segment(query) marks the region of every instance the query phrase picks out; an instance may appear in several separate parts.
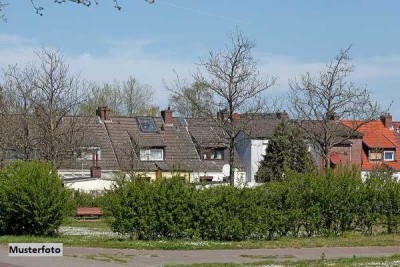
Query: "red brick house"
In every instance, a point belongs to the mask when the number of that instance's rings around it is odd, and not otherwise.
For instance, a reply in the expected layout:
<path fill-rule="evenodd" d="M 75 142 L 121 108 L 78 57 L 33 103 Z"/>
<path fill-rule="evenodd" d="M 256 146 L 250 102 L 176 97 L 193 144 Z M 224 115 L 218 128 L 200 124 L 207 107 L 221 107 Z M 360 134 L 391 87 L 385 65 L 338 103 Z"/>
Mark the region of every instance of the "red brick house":
<path fill-rule="evenodd" d="M 400 159 L 399 138 L 398 134 L 393 126 L 391 114 L 386 114 L 380 118 L 382 119 L 369 122 L 343 120 L 341 123 L 346 126 L 352 128 L 356 128 L 362 135 L 361 164 L 361 170 L 363 175 L 384 164 L 393 169 L 395 173 L 400 173 Z M 394 123 L 394 125 L 400 124 L 400 123 Z"/>

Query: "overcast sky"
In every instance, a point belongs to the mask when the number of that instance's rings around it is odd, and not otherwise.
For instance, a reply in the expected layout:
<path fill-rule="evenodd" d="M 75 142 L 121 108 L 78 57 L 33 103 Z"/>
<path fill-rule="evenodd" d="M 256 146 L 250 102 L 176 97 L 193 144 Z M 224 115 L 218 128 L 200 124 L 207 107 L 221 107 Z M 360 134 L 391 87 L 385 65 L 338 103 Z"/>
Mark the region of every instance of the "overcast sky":
<path fill-rule="evenodd" d="M 400 120 L 400 1 L 340 0 L 303 0 L 158 0 L 152 5 L 143 0 L 118 0 L 123 8 L 120 12 L 113 8 L 112 0 L 100 0 L 100 5 L 88 8 L 71 3 L 60 5 L 50 0 L 35 0 L 36 5 L 44 7 L 43 16 L 36 15 L 30 0 L 9 0 L 10 4 L 4 10 L 9 22 L 0 24 L 0 69 L 10 64 L 22 64 L 34 58 L 34 50 L 46 47 L 59 49 L 70 65 L 71 71 L 80 73 L 82 77 L 90 81 L 103 82 L 127 79 L 130 75 L 135 77 L 142 83 L 152 86 L 156 92 L 155 103 L 162 109 L 168 105 L 168 94 L 164 88 L 163 81 L 169 83 L 175 78 L 174 70 L 181 76 L 189 78 L 200 58 L 206 58 L 208 52 L 222 49 L 228 40 L 226 35 L 237 27 L 257 43 L 254 52 L 262 76 L 278 76 L 278 82 L 268 93 L 272 96 L 285 96 L 289 80 L 307 72 L 318 73 L 341 49 L 352 45 L 351 56 L 356 67 L 352 79 L 358 86 L 367 86 L 374 94 L 374 98 L 385 107 L 393 102 L 390 110 L 396 120 Z"/>

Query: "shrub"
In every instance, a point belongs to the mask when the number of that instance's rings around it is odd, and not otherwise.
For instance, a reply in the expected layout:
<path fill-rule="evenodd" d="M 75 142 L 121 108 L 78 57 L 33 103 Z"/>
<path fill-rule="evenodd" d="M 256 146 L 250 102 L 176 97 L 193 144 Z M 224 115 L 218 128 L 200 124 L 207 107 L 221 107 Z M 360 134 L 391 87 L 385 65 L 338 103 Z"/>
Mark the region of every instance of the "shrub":
<path fill-rule="evenodd" d="M 75 206 L 76 207 L 101 207 L 103 203 L 104 199 L 105 198 L 101 195 L 95 195 L 77 190 L 73 192 L 73 198 Z"/>
<path fill-rule="evenodd" d="M 365 234 L 371 234 L 373 226 L 385 225 L 388 233 L 397 232 L 400 224 L 400 184 L 391 178 L 386 178 L 380 174 L 369 178 L 365 182 L 361 181 L 359 169 L 336 169 L 321 173 L 316 171 L 307 173 L 297 173 L 288 171 L 286 179 L 279 181 L 272 181 L 254 188 L 238 188 L 223 186 L 197 189 L 180 178 L 160 179 L 152 183 L 142 179 L 136 179 L 129 181 L 122 179 L 115 188 L 106 194 L 106 204 L 103 209 L 112 219 L 112 229 L 117 232 L 127 234 L 139 239 L 180 238 L 194 238 L 208 240 L 274 239 L 284 236 L 341 235 L 347 231 L 360 231 Z"/>
<path fill-rule="evenodd" d="M 55 234 L 58 228 L 66 217 L 71 213 L 72 207 L 70 199 L 70 191 L 64 189 L 55 169 L 48 164 L 43 162 L 23 162 L 19 161 L 11 164 L 5 168 L 0 172 L 0 226 L 0 230 L 2 234 L 9 234 L 50 235 Z"/>

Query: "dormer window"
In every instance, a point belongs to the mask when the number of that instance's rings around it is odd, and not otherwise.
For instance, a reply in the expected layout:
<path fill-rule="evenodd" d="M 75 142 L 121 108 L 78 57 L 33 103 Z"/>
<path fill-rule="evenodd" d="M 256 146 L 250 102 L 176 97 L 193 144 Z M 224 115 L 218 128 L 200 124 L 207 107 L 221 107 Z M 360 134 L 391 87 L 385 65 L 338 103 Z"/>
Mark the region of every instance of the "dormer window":
<path fill-rule="evenodd" d="M 384 161 L 394 161 L 394 151 L 384 151 Z"/>
<path fill-rule="evenodd" d="M 162 148 L 149 148 L 145 149 L 140 149 L 140 160 L 143 161 L 163 161 L 164 159 L 164 149 Z"/>
<path fill-rule="evenodd" d="M 224 158 L 224 149 L 222 148 L 211 148 L 204 151 L 203 150 L 202 158 L 206 160 L 223 160 Z"/>
<path fill-rule="evenodd" d="M 97 159 L 100 160 L 101 158 L 101 151 L 99 147 L 80 147 L 76 152 L 76 156 L 77 160 L 93 160 L 93 156 L 97 155 Z"/>
<path fill-rule="evenodd" d="M 144 117 L 138 117 L 137 120 L 140 126 L 141 131 L 146 132 L 155 133 L 157 132 L 157 128 L 153 119 L 154 118 Z"/>
<path fill-rule="evenodd" d="M 378 151 L 369 151 L 369 160 L 374 161 L 381 161 L 382 159 L 382 152 Z"/>

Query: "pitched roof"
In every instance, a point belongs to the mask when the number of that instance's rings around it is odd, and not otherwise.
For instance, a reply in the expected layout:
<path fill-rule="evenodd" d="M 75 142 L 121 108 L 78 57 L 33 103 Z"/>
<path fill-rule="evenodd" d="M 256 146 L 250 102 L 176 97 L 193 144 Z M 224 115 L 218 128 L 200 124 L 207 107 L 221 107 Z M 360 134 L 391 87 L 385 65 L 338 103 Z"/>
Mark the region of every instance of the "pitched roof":
<path fill-rule="evenodd" d="M 240 115 L 240 119 L 235 122 L 239 125 L 238 127 L 249 136 L 253 139 L 267 139 L 271 138 L 276 128 L 282 119 L 282 113 L 265 113 L 263 114 L 256 114 Z M 247 120 L 243 120 L 244 117 Z"/>
<path fill-rule="evenodd" d="M 393 149 L 397 147 L 397 141 L 392 131 L 384 126 L 384 124 L 380 121 L 372 121 L 367 123 L 359 121 L 352 121 L 344 120 L 340 122 L 350 128 L 357 128 L 357 130 L 363 134 L 363 142 L 370 148 L 391 148 Z"/>
<path fill-rule="evenodd" d="M 386 128 L 382 121 L 379 120 L 375 121 L 368 122 L 356 121 L 340 121 L 346 126 L 354 128 L 358 127 L 357 130 L 363 134 L 363 142 L 367 149 L 363 149 L 362 154 L 362 164 L 361 169 L 364 171 L 370 171 L 384 164 L 392 168 L 397 171 L 400 171 L 400 150 L 398 147 L 398 142 L 394 134 L 390 129 Z M 395 150 L 395 161 L 370 161 L 368 157 L 368 149 L 382 149 Z"/>
<path fill-rule="evenodd" d="M 312 135 L 318 142 L 324 142 L 324 134 L 332 134 L 331 138 L 334 144 L 342 144 L 349 138 L 361 138 L 363 134 L 358 131 L 356 131 L 351 128 L 347 127 L 348 126 L 339 122 L 341 121 L 333 120 L 326 124 L 324 121 L 314 120 L 305 120 L 300 122 L 301 127 L 306 131 L 308 135 Z M 326 130 L 325 127 L 330 127 Z"/>

